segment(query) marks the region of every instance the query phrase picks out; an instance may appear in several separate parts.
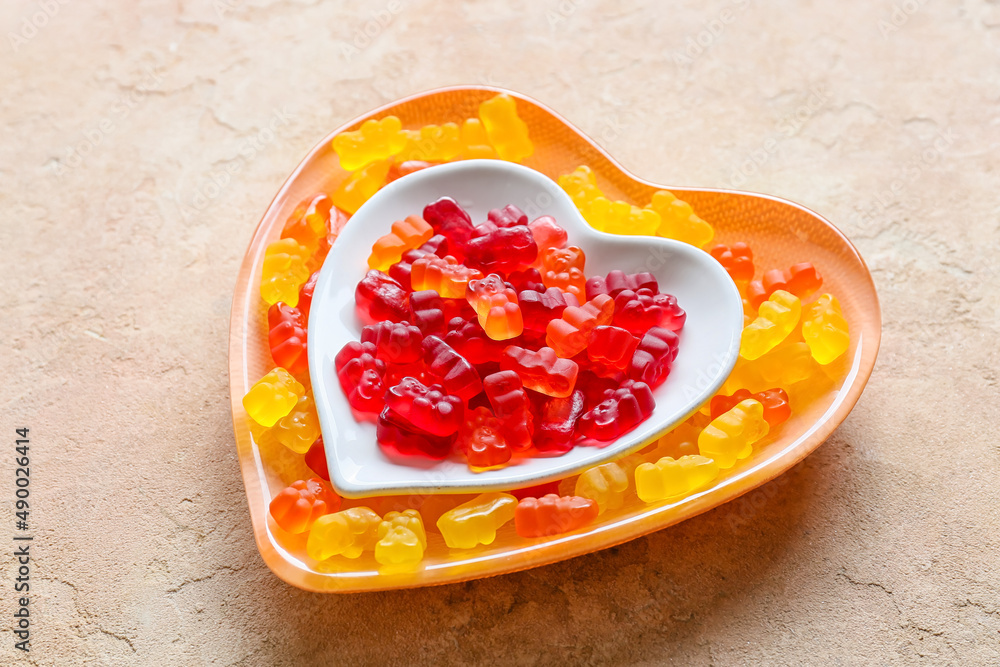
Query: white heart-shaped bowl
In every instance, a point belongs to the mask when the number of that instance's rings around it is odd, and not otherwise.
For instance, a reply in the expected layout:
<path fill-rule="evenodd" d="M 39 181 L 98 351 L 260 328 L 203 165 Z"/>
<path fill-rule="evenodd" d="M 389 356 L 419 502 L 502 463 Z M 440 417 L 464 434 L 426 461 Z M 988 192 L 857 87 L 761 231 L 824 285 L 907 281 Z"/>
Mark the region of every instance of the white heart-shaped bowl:
<path fill-rule="evenodd" d="M 658 237 L 610 235 L 596 230 L 586 223 L 567 194 L 552 179 L 530 168 L 496 160 L 470 160 L 437 166 L 405 176 L 381 189 L 354 214 L 329 253 L 320 272 L 309 316 L 309 368 L 332 484 L 345 497 L 422 493 L 464 493 L 519 488 L 559 479 L 639 448 L 658 438 L 692 414 L 720 388 L 737 360 L 743 323 L 742 301 L 735 284 L 719 263 L 702 250 L 688 244 Z M 501 469 L 473 473 L 462 459 L 397 462 L 386 456 L 377 444 L 374 423 L 356 420 L 335 375 L 334 358 L 347 342 L 359 340 L 362 326 L 355 307 L 355 287 L 368 270 L 367 257 L 374 242 L 389 231 L 392 222 L 421 212 L 426 205 L 445 196 L 454 198 L 477 223 L 485 221 L 489 210 L 513 203 L 533 218 L 550 214 L 569 233 L 569 243 L 585 250 L 587 276 L 604 275 L 617 268 L 628 273 L 647 271 L 656 276 L 661 291 L 674 295 L 687 314 L 678 355 L 667 380 L 654 391 L 657 406 L 650 418 L 620 438 L 600 446 L 579 446 L 560 456 L 526 458 Z"/>

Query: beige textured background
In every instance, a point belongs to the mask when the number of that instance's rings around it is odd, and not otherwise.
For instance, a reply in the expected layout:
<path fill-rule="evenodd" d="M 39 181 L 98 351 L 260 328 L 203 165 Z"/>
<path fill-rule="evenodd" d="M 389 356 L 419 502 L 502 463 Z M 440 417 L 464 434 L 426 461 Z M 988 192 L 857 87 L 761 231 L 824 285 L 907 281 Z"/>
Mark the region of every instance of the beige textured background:
<path fill-rule="evenodd" d="M 585 0 L 362 3 L 253 0 L 3 1 L 0 13 L 0 257 L 4 380 L 0 384 L 0 541 L 10 532 L 14 427 L 28 425 L 33 438 L 34 628 L 31 657 L 15 655 L 10 631 L 12 560 L 2 546 L 0 661 L 45 664 L 266 665 L 381 662 L 556 664 L 980 664 L 1000 662 L 1000 540 L 997 421 L 1000 104 L 1000 5 L 995 0 L 804 2 Z M 431 589 L 337 597 L 304 593 L 282 583 L 266 569 L 254 545 L 231 429 L 226 368 L 228 311 L 238 264 L 258 218 L 283 179 L 318 139 L 341 122 L 400 95 L 453 83 L 491 83 L 524 92 L 564 113 L 637 173 L 666 185 L 733 185 L 788 197 L 822 213 L 851 235 L 872 267 L 884 309 L 884 344 L 873 379 L 853 414 L 823 447 L 779 480 L 697 519 L 614 549 L 525 573 Z M 348 50 L 371 16 L 386 9 L 392 19 L 371 38 Z M 240 171 L 225 183 L 227 165 Z"/>

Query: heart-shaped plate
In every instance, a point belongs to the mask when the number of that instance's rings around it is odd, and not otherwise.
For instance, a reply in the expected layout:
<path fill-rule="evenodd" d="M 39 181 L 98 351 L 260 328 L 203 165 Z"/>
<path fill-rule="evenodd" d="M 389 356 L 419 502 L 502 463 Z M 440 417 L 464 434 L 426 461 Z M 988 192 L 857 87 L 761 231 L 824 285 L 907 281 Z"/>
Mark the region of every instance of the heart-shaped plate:
<path fill-rule="evenodd" d="M 776 477 L 811 453 L 845 418 L 859 398 L 874 366 L 881 334 L 880 309 L 871 276 L 862 258 L 847 238 L 822 216 L 794 203 L 767 195 L 702 188 L 678 188 L 650 183 L 633 176 L 582 133 L 552 111 L 525 96 L 489 87 L 456 87 L 422 93 L 381 107 L 335 130 L 314 148 L 282 186 L 257 228 L 243 262 L 234 294 L 230 335 L 230 379 L 234 430 L 256 541 L 266 563 L 281 578 L 298 587 L 316 591 L 341 592 L 410 587 L 459 581 L 529 568 L 605 548 L 682 521 L 724 503 Z M 699 216 L 713 224 L 718 242 L 747 241 L 753 248 L 757 267 L 784 267 L 800 261 L 812 261 L 824 275 L 824 290 L 836 294 L 852 332 L 849 351 L 814 378 L 792 388 L 793 416 L 756 445 L 752 456 L 726 471 L 709 487 L 675 502 L 643 503 L 630 491 L 624 506 L 607 511 L 586 528 L 556 537 L 525 540 L 517 536 L 511 523 L 503 526 L 492 544 L 467 551 L 449 550 L 435 531 L 428 530 L 428 548 L 419 570 L 387 573 L 368 554 L 350 563 L 338 558 L 318 563 L 305 556 L 304 538 L 284 534 L 268 515 L 269 500 L 291 481 L 314 476 L 299 456 L 272 442 L 254 442 L 241 400 L 253 383 L 274 367 L 268 350 L 266 308 L 259 291 L 263 255 L 268 244 L 279 237 L 284 222 L 300 201 L 320 191 L 330 192 L 347 176 L 329 143 L 336 134 L 357 129 L 365 120 L 394 114 L 409 128 L 475 117 L 479 104 L 502 91 L 513 96 L 535 142 L 535 153 L 524 164 L 554 179 L 586 163 L 597 173 L 599 187 L 611 198 L 645 204 L 657 189 L 667 189 L 692 205 Z M 368 505 L 380 512 L 419 504 L 426 517 L 463 501 L 463 497 L 424 494 L 345 500 L 344 506 Z M 350 247 L 351 251 L 367 257 L 368 247 Z M 574 479 L 571 475 L 562 485 L 572 491 Z"/>

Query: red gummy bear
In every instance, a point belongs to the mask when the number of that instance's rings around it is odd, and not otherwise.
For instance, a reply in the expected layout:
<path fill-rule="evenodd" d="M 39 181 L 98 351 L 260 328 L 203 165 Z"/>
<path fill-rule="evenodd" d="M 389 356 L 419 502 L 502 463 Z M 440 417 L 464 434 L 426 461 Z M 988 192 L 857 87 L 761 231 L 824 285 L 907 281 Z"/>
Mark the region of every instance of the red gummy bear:
<path fill-rule="evenodd" d="M 470 362 L 440 338 L 434 335 L 425 337 L 423 344 L 425 361 L 428 374 L 440 383 L 447 393 L 467 401 L 478 394 L 483 390 L 483 384 L 477 372 Z"/>
<path fill-rule="evenodd" d="M 306 532 L 318 518 L 338 510 L 342 499 L 320 478 L 312 478 L 308 480 L 299 480 L 282 490 L 270 503 L 269 511 L 274 520 L 284 531 L 295 534 Z"/>
<path fill-rule="evenodd" d="M 308 373 L 307 340 L 306 318 L 298 308 L 291 307 L 282 302 L 271 305 L 268 311 L 269 332 L 268 339 L 272 358 L 278 366 L 282 367 L 295 376 L 301 376 Z"/>
<path fill-rule="evenodd" d="M 499 228 L 518 226 L 528 226 L 528 220 L 527 215 L 519 208 L 513 204 L 509 204 L 502 209 L 494 209 L 489 211 L 488 216 L 488 220 Z"/>
<path fill-rule="evenodd" d="M 791 416 L 788 394 L 782 388 L 772 388 L 753 394 L 745 388 L 740 388 L 730 396 L 718 395 L 712 398 L 710 406 L 711 416 L 713 420 L 722 414 L 730 410 L 743 400 L 752 399 L 759 401 L 763 407 L 763 419 L 772 427 L 782 423 Z"/>
<path fill-rule="evenodd" d="M 532 290 L 544 293 L 545 289 L 541 275 L 537 268 L 529 267 L 524 269 L 511 272 L 507 275 L 507 280 L 513 287 L 518 292 L 525 290 Z"/>
<path fill-rule="evenodd" d="M 403 418 L 387 407 L 382 410 L 379 416 L 376 427 L 376 438 L 379 445 L 387 452 L 405 456 L 424 456 L 438 460 L 444 459 L 450 452 L 456 436 L 437 436 L 416 429 Z"/>
<path fill-rule="evenodd" d="M 652 327 L 642 338 L 632 358 L 628 373 L 633 380 L 641 381 L 654 388 L 659 386 L 667 377 L 678 352 L 679 338 L 673 331 L 660 327 Z"/>
<path fill-rule="evenodd" d="M 779 290 L 784 290 L 802 299 L 806 298 L 818 290 L 822 285 L 822 277 L 811 263 L 805 262 L 794 265 L 786 270 L 774 269 L 765 272 L 761 280 L 750 282 L 747 288 L 747 297 L 752 306 L 756 309 L 774 293 Z"/>
<path fill-rule="evenodd" d="M 610 296 L 601 294 L 579 307 L 569 306 L 564 310 L 560 319 L 554 319 L 549 322 L 546 329 L 546 344 L 555 350 L 558 355 L 567 358 L 574 357 L 586 348 L 590 333 L 595 327 L 610 324 L 614 309 L 614 301 Z"/>
<path fill-rule="evenodd" d="M 423 336 L 420 329 L 405 322 L 397 323 L 385 321 L 378 324 L 363 327 L 361 334 L 361 343 L 372 343 L 376 349 L 375 357 L 388 363 L 399 364 L 411 364 L 421 359 Z"/>
<path fill-rule="evenodd" d="M 504 350 L 500 362 L 500 370 L 516 372 L 525 388 L 551 397 L 567 397 L 573 393 L 579 370 L 577 363 L 569 359 L 559 358 L 551 348 L 543 347 L 537 351 L 526 349 L 512 344 Z"/>
<path fill-rule="evenodd" d="M 578 431 L 586 437 L 601 441 L 613 440 L 648 418 L 655 408 L 655 401 L 650 387 L 644 382 L 627 380 L 618 388 L 606 393 L 603 401 L 580 417 L 577 427 Z"/>
<path fill-rule="evenodd" d="M 599 511 L 597 503 L 592 499 L 575 496 L 559 496 L 554 493 L 538 498 L 527 497 L 521 500 L 516 507 L 514 520 L 516 533 L 522 537 L 528 538 L 547 537 L 572 531 L 587 525 L 597 518 Z"/>
<path fill-rule="evenodd" d="M 560 249 L 565 248 L 568 242 L 568 232 L 556 223 L 555 219 L 550 216 L 542 216 L 531 222 L 528 226 L 536 242 L 538 248 L 539 258 L 543 257 L 546 251 L 550 248 Z"/>
<path fill-rule="evenodd" d="M 546 330 L 549 321 L 561 318 L 564 310 L 569 306 L 579 307 L 579 302 L 573 295 L 564 293 L 556 287 L 552 287 L 543 291 L 528 289 L 519 292 L 518 297 L 525 329 L 542 332 Z"/>
<path fill-rule="evenodd" d="M 426 386 L 413 377 L 405 377 L 385 393 L 385 402 L 387 407 L 416 429 L 437 436 L 448 436 L 456 433 L 463 423 L 464 411 L 464 403 L 458 397 L 445 394 L 439 385 Z"/>
<path fill-rule="evenodd" d="M 569 396 L 561 398 L 550 398 L 543 405 L 536 425 L 534 442 L 537 449 L 543 452 L 564 453 L 572 449 L 577 421 L 584 412 L 586 400 L 584 391 L 578 389 Z"/>
<path fill-rule="evenodd" d="M 677 304 L 676 298 L 672 295 L 656 293 L 644 288 L 637 291 L 625 290 L 618 293 L 615 298 L 615 309 L 613 324 L 626 330 L 635 335 L 641 336 L 652 327 L 656 326 L 666 328 L 676 332 L 682 329 L 686 320 L 686 313 Z"/>
<path fill-rule="evenodd" d="M 299 293 L 299 299 L 297 307 L 303 316 L 303 322 L 307 324 L 314 292 L 319 276 L 319 271 L 314 272 L 300 288 Z"/>
<path fill-rule="evenodd" d="M 619 270 L 613 270 L 604 278 L 597 276 L 590 279 L 586 282 L 586 297 L 589 301 L 599 294 L 607 294 L 614 297 L 624 290 L 629 290 L 635 292 L 641 289 L 648 289 L 653 293 L 658 292 L 658 283 L 655 277 L 647 271 L 633 274 L 627 274 Z"/>
<path fill-rule="evenodd" d="M 376 350 L 374 344 L 351 341 L 335 356 L 335 368 L 342 388 L 351 406 L 357 411 L 375 413 L 381 410 L 384 405 L 385 388 L 383 382 L 386 371 L 386 363 L 375 357 Z"/>
<path fill-rule="evenodd" d="M 533 426 L 528 397 L 517 374 L 512 371 L 501 371 L 487 376 L 483 382 L 484 389 L 496 416 L 500 420 L 503 435 L 513 450 L 519 451 L 529 448 L 532 444 L 532 434 Z"/>
<path fill-rule="evenodd" d="M 324 443 L 321 435 L 310 447 L 310 448 L 304 456 L 304 462 L 311 470 L 324 480 L 329 481 L 330 479 L 327 462 Z"/>
<path fill-rule="evenodd" d="M 426 206 L 423 212 L 423 219 L 434 228 L 435 232 L 444 236 L 448 239 L 449 253 L 461 262 L 463 258 L 461 252 L 467 242 L 472 236 L 475 229 L 468 214 L 452 199 L 448 197 L 444 197 Z"/>
<path fill-rule="evenodd" d="M 537 259 L 538 249 L 533 236 L 526 225 L 507 227 L 499 227 L 489 222 L 476 227 L 472 238 L 466 243 L 465 250 L 466 255 L 465 264 L 486 273 L 506 273 L 525 265 L 529 265 Z"/>
<path fill-rule="evenodd" d="M 597 326 L 591 332 L 587 348 L 587 353 L 590 360 L 600 366 L 623 371 L 628 368 L 640 340 L 625 329 L 614 326 Z"/>
<path fill-rule="evenodd" d="M 753 255 L 749 246 L 743 242 L 736 242 L 731 247 L 721 243 L 711 248 L 709 252 L 726 270 L 735 282 L 746 282 L 752 280 L 754 273 Z"/>
<path fill-rule="evenodd" d="M 501 423 L 488 408 L 481 407 L 467 413 L 466 421 L 459 434 L 458 446 L 465 454 L 470 467 L 477 469 L 483 469 L 502 465 L 508 462 L 512 455 L 511 450 L 503 436 Z"/>
<path fill-rule="evenodd" d="M 375 323 L 387 320 L 394 322 L 401 322 L 408 317 L 407 293 L 398 282 L 386 274 L 376 270 L 369 270 L 364 278 L 358 283 L 355 294 L 356 303 L 362 318 L 371 323 Z"/>
<path fill-rule="evenodd" d="M 456 317 L 451 319 L 448 325 L 449 330 L 443 340 L 471 363 L 475 365 L 493 362 L 499 362 L 502 352 L 510 344 L 509 340 L 494 340 L 488 337 L 476 320 L 469 321 L 461 317 Z"/>

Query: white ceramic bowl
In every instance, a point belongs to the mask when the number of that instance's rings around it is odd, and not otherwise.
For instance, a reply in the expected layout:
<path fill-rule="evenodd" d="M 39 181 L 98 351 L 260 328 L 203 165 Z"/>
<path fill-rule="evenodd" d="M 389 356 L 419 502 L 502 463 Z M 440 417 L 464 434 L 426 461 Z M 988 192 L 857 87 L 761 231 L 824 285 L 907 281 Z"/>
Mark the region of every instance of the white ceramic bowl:
<path fill-rule="evenodd" d="M 636 449 L 656 439 L 692 414 L 717 391 L 732 370 L 738 356 L 743 321 L 742 300 L 732 280 L 720 264 L 704 251 L 684 243 L 656 237 L 612 235 L 595 230 L 586 223 L 567 194 L 552 179 L 532 169 L 500 160 L 469 160 L 437 166 L 408 175 L 384 187 L 357 211 L 335 242 L 321 270 L 309 315 L 309 367 L 333 486 L 346 497 L 419 493 L 462 493 L 519 488 L 562 478 Z M 462 459 L 406 464 L 390 460 L 377 445 L 374 424 L 356 420 L 337 379 L 333 359 L 348 341 L 359 340 L 362 324 L 355 311 L 355 287 L 368 270 L 367 259 L 374 241 L 389 232 L 392 222 L 423 211 L 424 206 L 444 196 L 455 198 L 477 224 L 486 220 L 488 210 L 515 203 L 532 218 L 550 214 L 569 234 L 569 243 L 585 250 L 587 276 L 604 275 L 615 268 L 630 273 L 646 270 L 656 276 L 661 291 L 674 295 L 687 314 L 678 355 L 667 380 L 655 390 L 656 407 L 652 416 L 626 435 L 601 447 L 579 446 L 560 456 L 527 459 L 498 470 L 473 473 Z"/>

